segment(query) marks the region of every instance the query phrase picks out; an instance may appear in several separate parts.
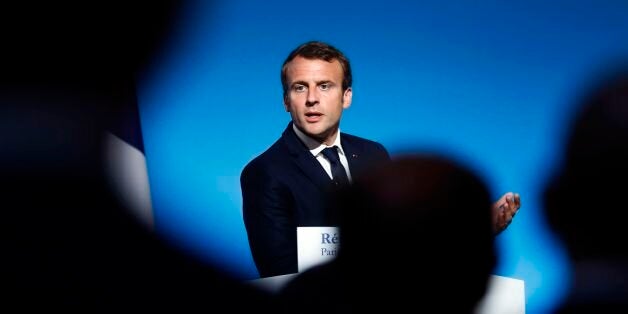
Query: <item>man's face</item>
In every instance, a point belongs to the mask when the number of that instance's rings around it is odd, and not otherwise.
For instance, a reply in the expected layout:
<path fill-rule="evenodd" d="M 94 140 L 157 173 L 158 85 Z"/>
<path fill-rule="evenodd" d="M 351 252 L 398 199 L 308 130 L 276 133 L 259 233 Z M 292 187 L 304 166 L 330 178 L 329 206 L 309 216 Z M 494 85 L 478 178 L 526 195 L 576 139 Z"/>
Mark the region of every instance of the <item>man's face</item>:
<path fill-rule="evenodd" d="M 336 60 L 329 62 L 323 60 L 313 59 L 311 60 L 298 56 L 287 64 L 286 73 L 288 88 L 284 101 L 286 111 L 290 113 L 293 123 L 304 133 L 322 143 L 331 145 L 337 134 L 342 111 L 350 106 L 352 97 L 351 87 L 342 92 L 343 70 L 341 64 Z"/>

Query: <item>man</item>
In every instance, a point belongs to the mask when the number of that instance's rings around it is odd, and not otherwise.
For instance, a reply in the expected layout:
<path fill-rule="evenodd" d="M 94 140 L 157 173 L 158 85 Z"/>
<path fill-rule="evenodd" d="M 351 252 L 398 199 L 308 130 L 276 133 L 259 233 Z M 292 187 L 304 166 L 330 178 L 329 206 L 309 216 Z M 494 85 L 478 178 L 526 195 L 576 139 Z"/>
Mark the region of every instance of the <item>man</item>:
<path fill-rule="evenodd" d="M 340 212 L 340 235 L 342 247 L 333 261 L 309 268 L 290 281 L 280 292 L 289 310 L 298 308 L 300 313 L 318 313 L 323 309 L 328 313 L 401 312 L 419 312 L 423 309 L 438 308 L 441 313 L 472 313 L 486 292 L 490 275 L 497 261 L 491 218 L 491 201 L 487 185 L 474 173 L 463 164 L 456 163 L 445 155 L 407 154 L 396 158 L 356 178 L 351 185 L 331 195 L 330 204 Z M 452 283 L 455 283 L 456 302 L 442 302 L 452 296 Z M 443 232 L 442 221 L 447 221 L 449 229 Z"/>
<path fill-rule="evenodd" d="M 388 152 L 381 144 L 338 131 L 343 110 L 352 104 L 352 76 L 349 62 L 342 52 L 329 44 L 313 41 L 301 45 L 291 52 L 282 66 L 281 77 L 283 88 L 284 105 L 292 120 L 278 140 L 269 149 L 249 163 L 242 172 L 241 183 L 243 198 L 243 216 L 253 257 L 261 277 L 266 277 L 297 272 L 297 253 L 296 228 L 304 226 L 338 226 L 336 214 L 327 208 L 327 200 L 330 189 L 349 183 L 352 177 L 369 170 L 375 165 L 390 159 Z M 495 233 L 500 232 L 509 224 L 520 205 L 518 194 L 506 193 L 494 206 Z"/>
<path fill-rule="evenodd" d="M 548 224 L 565 246 L 569 259 L 568 292 L 555 309 L 555 313 L 628 313 L 628 251 L 625 246 L 628 233 L 624 219 L 617 219 L 616 215 L 627 210 L 626 203 L 608 195 L 619 196 L 624 194 L 628 186 L 625 179 L 628 175 L 628 82 L 628 64 L 611 64 L 611 71 L 596 79 L 577 102 L 577 110 L 569 127 L 565 144 L 562 149 L 562 160 L 544 187 L 544 209 Z"/>
<path fill-rule="evenodd" d="M 98 2 L 61 1 L 11 2 L 0 9 L 0 31 L 4 46 L 0 63 L 0 123 L 3 127 L 0 164 L 2 200 L 0 277 L 2 281 L 2 311 L 6 313 L 17 308 L 25 312 L 47 311 L 77 313 L 123 309 L 131 311 L 187 311 L 198 308 L 202 311 L 248 313 L 254 311 L 278 313 L 275 298 L 245 285 L 153 232 L 137 221 L 124 200 L 113 193 L 104 161 L 107 151 L 104 134 L 110 130 L 119 109 L 126 108 L 128 98 L 135 99 L 136 87 L 132 79 L 160 44 L 173 22 L 179 3 L 170 0 L 154 1 L 151 5 L 118 1 Z"/>

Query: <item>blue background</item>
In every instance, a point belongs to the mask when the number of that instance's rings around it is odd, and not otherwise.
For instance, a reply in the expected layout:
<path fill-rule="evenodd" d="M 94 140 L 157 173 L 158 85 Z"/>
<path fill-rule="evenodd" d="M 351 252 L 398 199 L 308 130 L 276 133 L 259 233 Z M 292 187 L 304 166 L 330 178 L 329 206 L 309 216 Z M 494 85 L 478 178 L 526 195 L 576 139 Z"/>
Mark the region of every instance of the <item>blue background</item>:
<path fill-rule="evenodd" d="M 509 4 L 503 1 L 390 1 L 382 2 L 348 1 L 319 2 L 261 1 L 187 2 L 175 29 L 151 67 L 140 79 L 140 113 L 157 230 L 182 247 L 240 279 L 252 279 L 258 276 L 252 261 L 242 220 L 239 175 L 244 165 L 271 145 L 278 138 L 290 119 L 283 107 L 279 70 L 290 50 L 308 40 L 323 40 L 342 50 L 351 61 L 354 77 L 352 106 L 344 112 L 341 130 L 381 142 L 393 154 L 412 149 L 436 151 L 464 161 L 484 177 L 496 199 L 506 191 L 516 191 L 522 195 L 522 207 L 513 224 L 497 238 L 502 255 L 496 274 L 525 280 L 528 313 L 544 312 L 552 308 L 566 292 L 568 267 L 566 254 L 545 224 L 541 204 L 542 188 L 559 161 L 566 127 L 573 115 L 579 91 L 605 66 L 628 55 L 628 1 L 529 1 Z"/>

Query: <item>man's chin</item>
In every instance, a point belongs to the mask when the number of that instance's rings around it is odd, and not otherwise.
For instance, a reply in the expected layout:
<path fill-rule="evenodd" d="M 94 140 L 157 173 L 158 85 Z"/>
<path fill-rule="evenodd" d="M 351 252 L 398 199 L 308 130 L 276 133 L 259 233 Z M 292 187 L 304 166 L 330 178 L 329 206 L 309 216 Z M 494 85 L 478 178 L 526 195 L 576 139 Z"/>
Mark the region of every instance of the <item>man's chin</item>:
<path fill-rule="evenodd" d="M 325 138 L 325 132 L 323 132 L 317 129 L 309 128 L 304 128 L 306 129 L 302 129 L 303 133 L 307 135 L 309 137 L 320 141 L 321 140 Z"/>
<path fill-rule="evenodd" d="M 321 122 L 314 123 L 305 123 L 300 126 L 297 126 L 301 131 L 309 137 L 314 139 L 322 143 L 333 133 L 333 131 L 325 128 Z"/>

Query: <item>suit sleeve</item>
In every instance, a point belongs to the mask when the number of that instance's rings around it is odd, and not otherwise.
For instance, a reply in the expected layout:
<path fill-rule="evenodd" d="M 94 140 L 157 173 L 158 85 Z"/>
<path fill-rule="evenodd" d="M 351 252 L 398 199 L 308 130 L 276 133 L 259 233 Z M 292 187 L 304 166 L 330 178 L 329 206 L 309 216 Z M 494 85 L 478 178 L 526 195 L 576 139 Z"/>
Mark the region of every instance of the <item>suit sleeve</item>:
<path fill-rule="evenodd" d="M 378 154 L 377 158 L 378 162 L 386 162 L 391 160 L 390 156 L 388 152 L 384 146 L 380 143 L 376 143 L 378 150 Z"/>
<path fill-rule="evenodd" d="M 281 182 L 274 178 L 271 171 L 263 165 L 258 163 L 252 163 L 243 170 L 240 180 L 243 198 L 243 216 L 252 255 L 259 273 L 261 277 L 266 277 L 297 272 L 296 231 L 296 225 L 294 219 L 293 197 L 289 189 Z"/>

